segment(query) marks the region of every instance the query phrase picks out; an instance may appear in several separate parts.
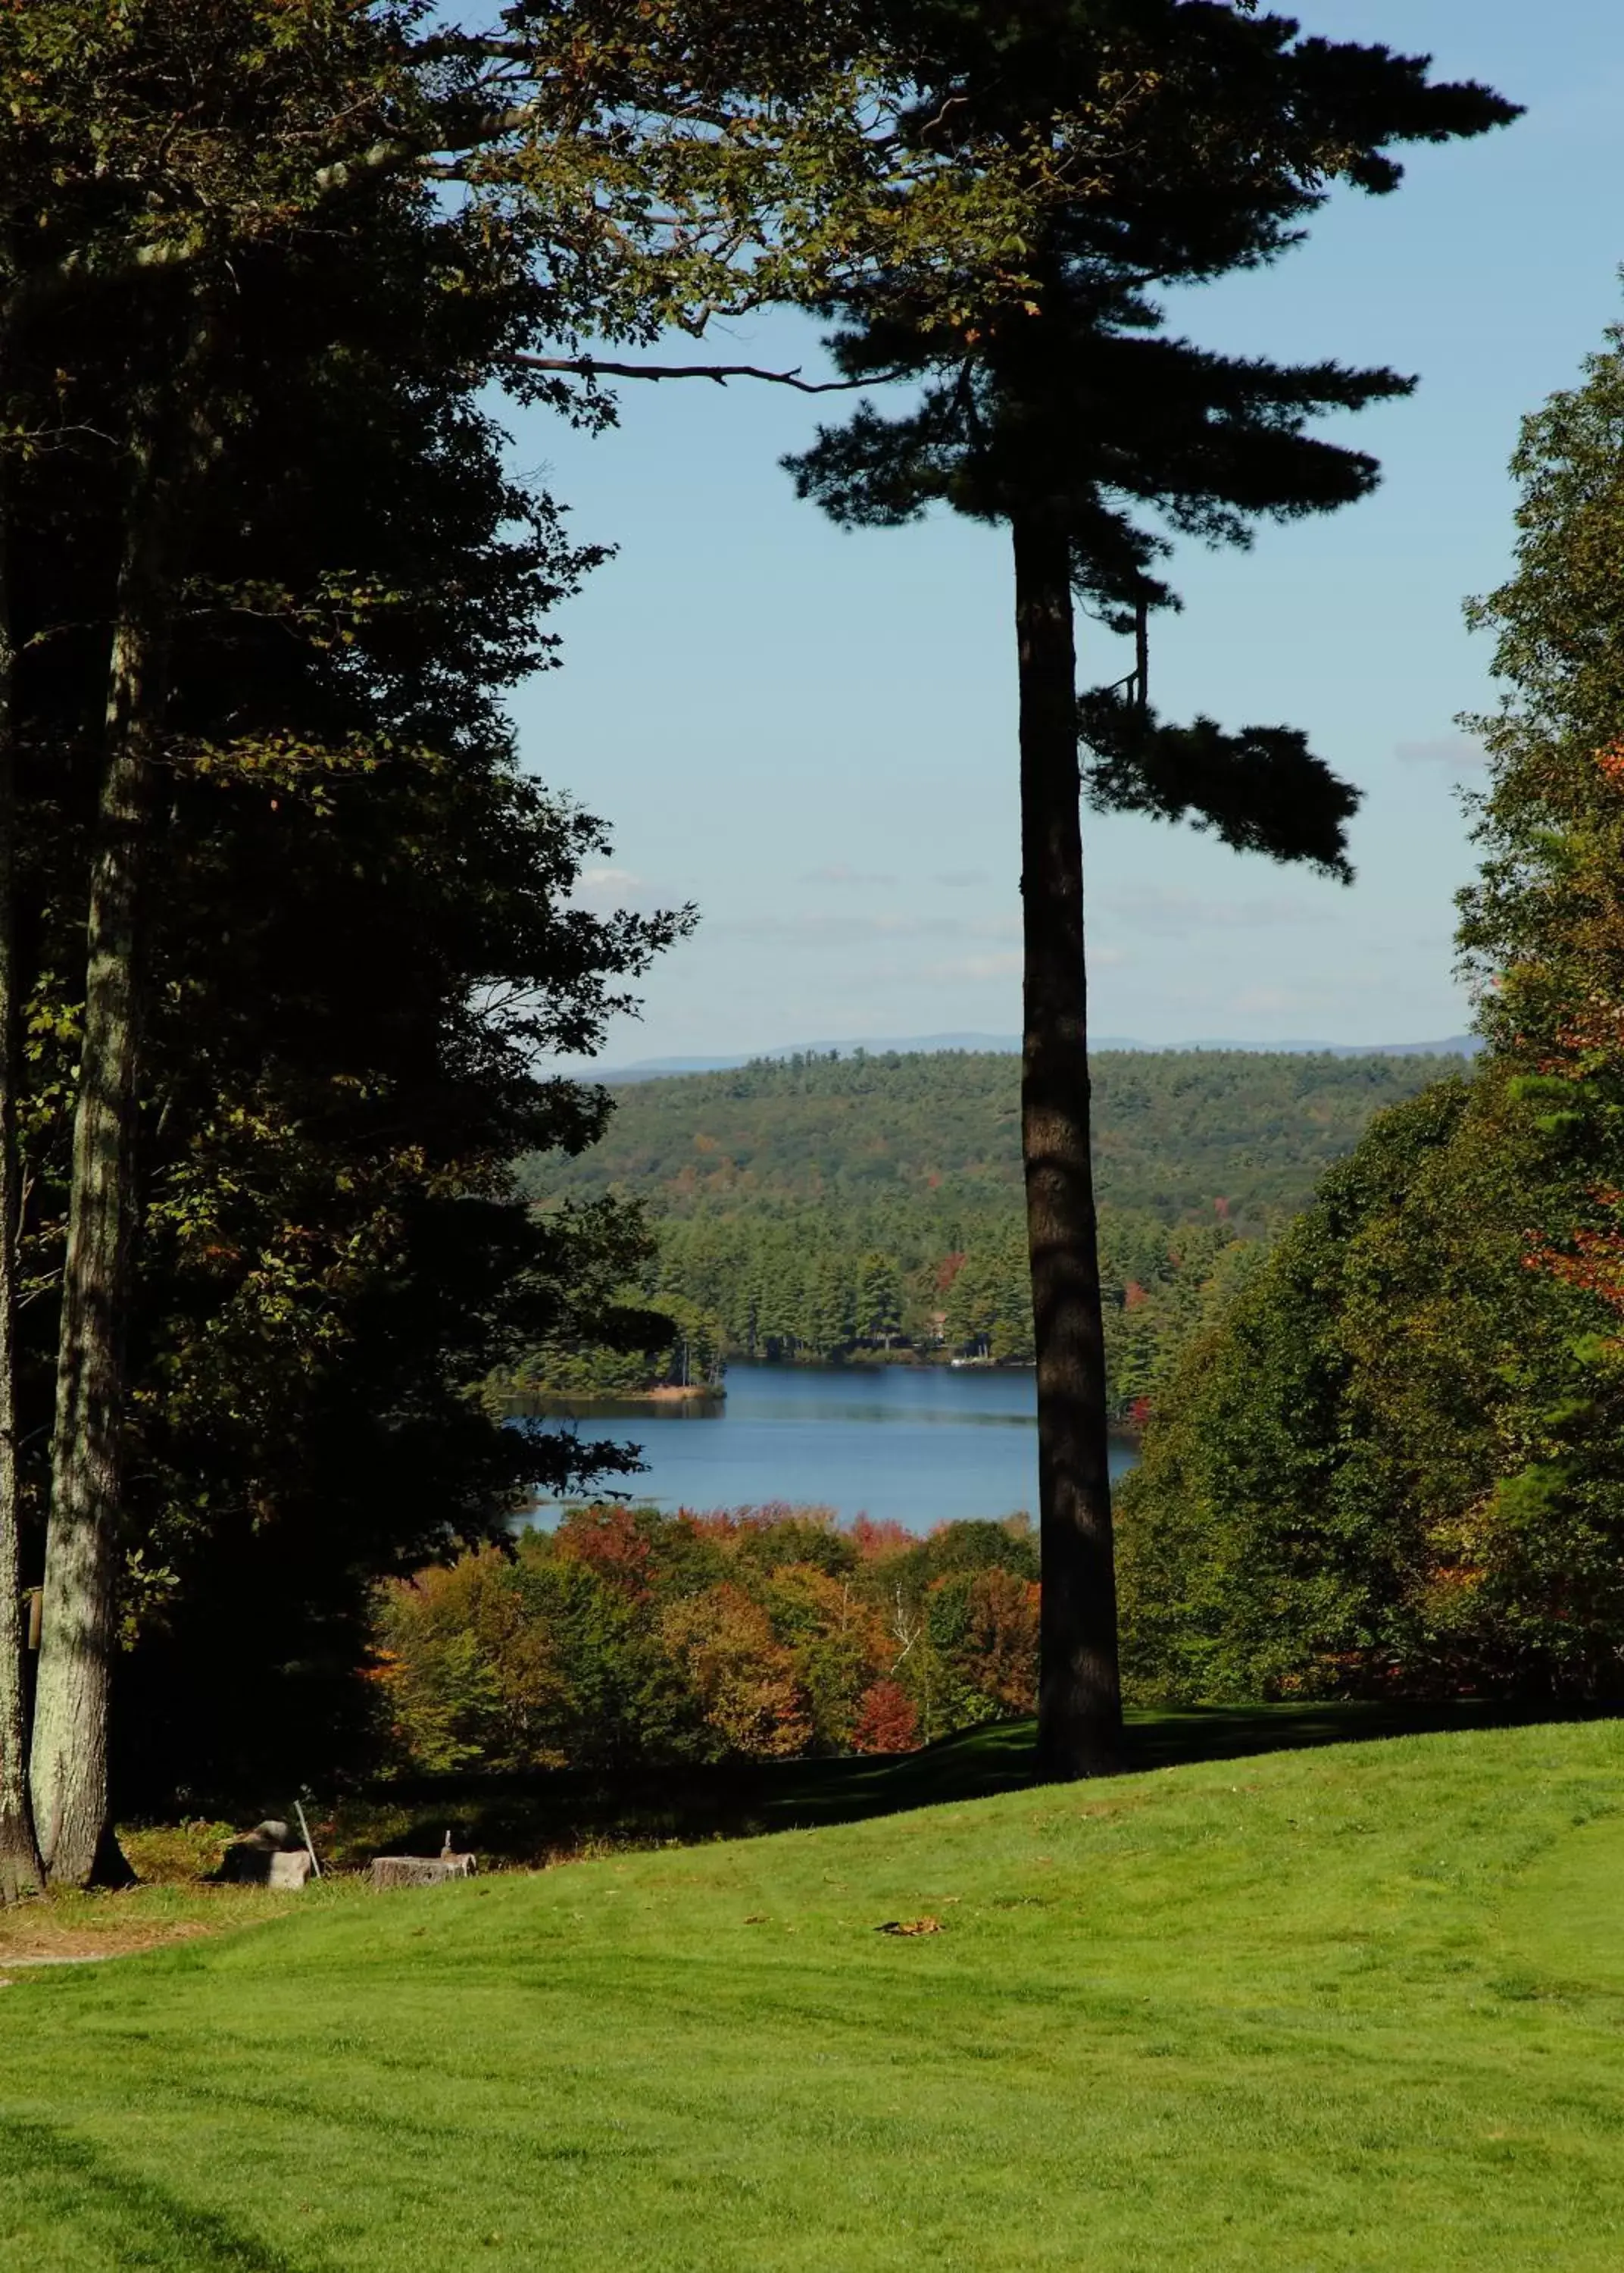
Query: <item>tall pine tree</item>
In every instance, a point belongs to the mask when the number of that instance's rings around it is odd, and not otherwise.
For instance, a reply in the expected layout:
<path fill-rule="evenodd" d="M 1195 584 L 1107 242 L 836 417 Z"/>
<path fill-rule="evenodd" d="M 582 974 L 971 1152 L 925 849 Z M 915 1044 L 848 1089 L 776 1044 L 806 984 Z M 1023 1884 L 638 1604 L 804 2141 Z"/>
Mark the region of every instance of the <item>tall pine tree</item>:
<path fill-rule="evenodd" d="M 1103 806 L 1194 819 L 1231 844 L 1348 875 L 1344 829 L 1358 800 L 1287 727 L 1164 726 L 1149 702 L 1149 617 L 1175 596 L 1156 572 L 1171 533 L 1243 544 L 1254 521 L 1332 510 L 1369 492 L 1378 467 L 1309 431 L 1320 415 L 1405 394 L 1412 383 L 1390 371 L 1225 357 L 1166 334 L 1159 293 L 1268 263 L 1288 248 L 1337 179 L 1382 194 L 1401 179 L 1389 146 L 1478 134 L 1516 114 L 1482 86 L 1431 83 L 1427 60 L 1311 39 L 1242 0 L 1059 0 L 1014 12 L 978 0 L 899 0 L 890 17 L 899 71 L 917 91 L 902 129 L 971 173 L 986 167 L 1014 191 L 1011 230 L 997 262 L 898 263 L 834 302 L 836 359 L 849 379 L 890 375 L 922 384 L 917 408 L 890 418 L 866 406 L 790 464 L 799 489 L 844 525 L 898 525 L 939 503 L 1010 530 L 1018 660 L 1025 1001 L 1022 1122 L 1038 1388 L 1044 1594 L 1039 1749 L 1052 1774 L 1094 1774 L 1117 1763 L 1120 1727 L 1104 1350 L 1090 1146 L 1080 791 Z M 1132 679 L 1078 701 L 1074 614 L 1079 599 L 1137 641 Z"/>

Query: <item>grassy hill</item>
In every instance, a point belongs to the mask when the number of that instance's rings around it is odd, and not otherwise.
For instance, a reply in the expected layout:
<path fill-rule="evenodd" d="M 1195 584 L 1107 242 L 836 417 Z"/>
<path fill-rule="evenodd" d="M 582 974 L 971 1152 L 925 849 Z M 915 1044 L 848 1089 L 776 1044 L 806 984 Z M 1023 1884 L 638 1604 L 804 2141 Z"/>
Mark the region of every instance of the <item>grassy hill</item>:
<path fill-rule="evenodd" d="M 671 1214 L 729 1215 L 813 1201 L 854 1210 L 887 1200 L 925 1198 L 939 1210 L 1014 1204 L 1020 1192 L 1019 1060 L 1007 1054 L 940 1053 L 765 1061 L 735 1070 L 647 1081 L 620 1088 L 607 1136 L 578 1161 L 533 1163 L 531 1180 L 550 1193 L 587 1194 L 622 1185 Z M 1092 1060 L 1100 1199 L 1106 1207 L 1152 1211 L 1171 1223 L 1209 1214 L 1221 1197 L 1237 1225 L 1257 1225 L 1273 1211 L 1300 1207 L 1325 1164 L 1350 1150 L 1376 1111 L 1463 1067 L 1460 1057 L 1294 1055 L 1220 1052 L 1102 1053 Z"/>
<path fill-rule="evenodd" d="M 286 2273 L 456 2273 L 468 2266 L 797 2273 L 1089 2267 L 1090 2273 L 1336 2273 L 1523 2266 L 1612 2273 L 1624 2245 L 1618 2044 L 1624 1986 L 1615 1893 L 1624 1867 L 1624 1729 L 1605 1723 L 1494 1729 L 1196 1764 L 1080 1787 L 1037 1789 L 811 1832 L 618 1857 L 409 1895 L 318 1893 L 276 1924 L 110 1965 L 14 1976 L 0 2074 L 0 2255 L 43 2273 L 233 2267 Z M 875 1929 L 924 1917 L 942 1930 L 908 1937 Z"/>

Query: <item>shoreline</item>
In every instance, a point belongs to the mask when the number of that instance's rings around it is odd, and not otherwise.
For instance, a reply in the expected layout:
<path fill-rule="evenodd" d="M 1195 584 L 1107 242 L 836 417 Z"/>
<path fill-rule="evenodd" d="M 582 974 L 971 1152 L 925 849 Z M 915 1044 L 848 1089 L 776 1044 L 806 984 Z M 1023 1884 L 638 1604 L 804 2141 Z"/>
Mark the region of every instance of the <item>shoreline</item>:
<path fill-rule="evenodd" d="M 725 1403 L 727 1392 L 724 1382 L 712 1384 L 662 1385 L 640 1390 L 572 1391 L 542 1387 L 519 1389 L 508 1392 L 502 1400 L 505 1405 L 523 1407 L 532 1411 L 635 1407 L 655 1407 L 689 1405 L 716 1405 Z"/>
<path fill-rule="evenodd" d="M 715 1384 L 663 1385 L 640 1391 L 595 1392 L 535 1391 L 512 1394 L 502 1401 L 513 1418 L 634 1420 L 640 1413 L 685 1411 L 707 1412 L 719 1418 L 729 1399 L 725 1379 Z M 925 1359 L 916 1357 L 879 1361 L 870 1359 L 843 1362 L 735 1360 L 734 1364 L 751 1372 L 861 1376 L 887 1370 L 979 1376 L 1031 1376 L 1035 1369 L 1029 1362 Z M 1143 1442 L 1144 1429 L 1124 1416 L 1107 1421 L 1110 1441 L 1138 1451 Z"/>

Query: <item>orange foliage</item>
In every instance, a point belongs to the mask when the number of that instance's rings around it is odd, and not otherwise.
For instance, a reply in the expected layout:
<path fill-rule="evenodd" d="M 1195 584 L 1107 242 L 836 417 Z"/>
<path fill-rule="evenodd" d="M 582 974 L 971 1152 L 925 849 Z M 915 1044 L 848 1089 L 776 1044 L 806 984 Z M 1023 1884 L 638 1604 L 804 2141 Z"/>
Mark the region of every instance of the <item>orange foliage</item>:
<path fill-rule="evenodd" d="M 1010 1713 L 1028 1713 L 1035 1709 L 1041 1594 L 1040 1587 L 1003 1569 L 991 1568 L 977 1574 L 969 1588 L 969 1637 L 977 1668 L 977 1686 Z"/>
<path fill-rule="evenodd" d="M 1572 1234 L 1572 1251 L 1560 1250 L 1537 1233 L 1525 1234 L 1526 1250 L 1523 1258 L 1524 1268 L 1544 1272 L 1581 1292 L 1595 1296 L 1624 1316 L 1624 1233 L 1580 1228 Z"/>
<path fill-rule="evenodd" d="M 621 1504 L 604 1504 L 568 1511 L 557 1528 L 557 1550 L 561 1559 L 580 1561 L 638 1600 L 647 1599 L 647 1574 L 651 1543 L 632 1509 Z"/>
<path fill-rule="evenodd" d="M 876 1682 L 864 1695 L 850 1740 L 855 1752 L 866 1754 L 897 1752 L 913 1749 L 918 1743 L 918 1717 L 911 1699 L 897 1681 L 887 1678 Z"/>
<path fill-rule="evenodd" d="M 767 1612 L 738 1587 L 726 1582 L 671 1605 L 661 1621 L 665 1643 L 685 1664 L 708 1722 L 730 1750 L 756 1758 L 791 1757 L 805 1750 L 813 1731 L 810 1712 L 796 1676 L 791 1653 L 775 1641 Z"/>
<path fill-rule="evenodd" d="M 428 1567 L 411 1579 L 385 1581 L 381 1588 L 381 1632 L 369 1670 L 389 1703 L 397 1741 L 431 1767 L 453 1767 L 478 1756 L 503 1766 L 535 1764 L 535 1752 L 528 1732 L 559 1704 L 564 1692 L 547 1632 L 530 1619 L 511 1580 L 511 1564 L 498 1546 L 488 1545 L 460 1557 L 453 1565 Z"/>
<path fill-rule="evenodd" d="M 828 1511 L 781 1504 L 666 1515 L 616 1503 L 571 1510 L 552 1534 L 528 1534 L 512 1557 L 489 1547 L 379 1590 L 372 1680 L 394 1723 L 401 1756 L 436 1772 L 481 1759 L 502 1767 L 560 1764 L 647 1742 L 651 1757 L 790 1757 L 850 1750 L 892 1752 L 995 1712 L 1028 1712 L 1034 1702 L 1039 1588 L 996 1560 L 1001 1527 L 987 1525 L 990 1568 L 954 1567 L 957 1527 L 945 1527 L 946 1549 L 928 1544 L 894 1521 L 839 1524 Z M 1011 1556 L 1029 1558 L 1029 1544 L 1009 1532 Z"/>
<path fill-rule="evenodd" d="M 860 1513 L 849 1527 L 849 1535 L 857 1548 L 860 1559 L 865 1563 L 877 1562 L 907 1551 L 917 1543 L 915 1538 L 893 1519 L 876 1522 L 864 1513 Z"/>

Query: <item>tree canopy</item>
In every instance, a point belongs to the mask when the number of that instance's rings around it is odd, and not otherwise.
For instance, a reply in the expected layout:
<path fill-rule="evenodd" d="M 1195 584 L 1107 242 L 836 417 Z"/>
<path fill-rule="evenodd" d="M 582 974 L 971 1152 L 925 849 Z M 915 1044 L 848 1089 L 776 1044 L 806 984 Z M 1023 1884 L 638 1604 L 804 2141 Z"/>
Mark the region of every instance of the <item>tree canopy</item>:
<path fill-rule="evenodd" d="M 1512 469 L 1520 491 L 1514 574 L 1471 614 L 1495 634 L 1501 707 L 1476 724 L 1489 754 L 1489 787 L 1475 803 L 1483 871 L 1462 897 L 1461 947 L 1478 983 L 1486 1050 L 1474 1081 L 1440 1087 L 1381 1118 L 1166 1394 L 1126 1505 L 1129 1662 L 1148 1689 L 1177 1696 L 1462 1688 L 1612 1699 L 1624 1678 L 1624 1362 L 1620 1121 L 1624 1042 L 1624 767 L 1616 745 L 1624 620 L 1611 566 L 1624 539 L 1624 343 L 1615 333 L 1583 379 L 1527 420 Z"/>
<path fill-rule="evenodd" d="M 538 620 L 592 564 L 547 500 L 514 483 L 479 391 L 544 321 L 563 325 L 573 274 L 513 202 L 437 188 L 443 154 L 522 139 L 525 122 L 479 123 L 454 70 L 415 46 L 420 11 L 236 0 L 94 11 L 55 0 L 0 26 L 9 198 L 0 251 L 0 374 L 5 394 L 4 678 L 6 1219 L 19 1230 L 19 1279 L 7 1292 L 0 1520 L 6 1892 L 32 1877 L 15 1583 L 44 1580 L 31 1798 L 48 1869 L 69 1881 L 98 1868 L 107 1798 L 109 1684 L 122 1646 L 123 1750 L 154 1776 L 326 1744 L 371 1575 L 500 1524 L 535 1462 L 471 1401 L 489 1365 L 595 1304 L 638 1255 L 637 1235 L 603 1209 L 537 1226 L 510 1189 L 508 1162 L 525 1147 L 584 1144 L 602 1117 L 592 1094 L 535 1075 L 535 1052 L 584 1049 L 679 918 L 596 919 L 570 903 L 573 881 L 602 829 L 520 775 L 502 698 L 552 655 Z M 578 1474 L 621 1456 L 555 1446 Z"/>

